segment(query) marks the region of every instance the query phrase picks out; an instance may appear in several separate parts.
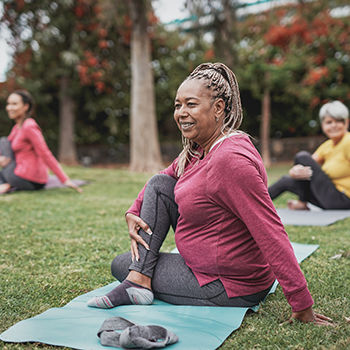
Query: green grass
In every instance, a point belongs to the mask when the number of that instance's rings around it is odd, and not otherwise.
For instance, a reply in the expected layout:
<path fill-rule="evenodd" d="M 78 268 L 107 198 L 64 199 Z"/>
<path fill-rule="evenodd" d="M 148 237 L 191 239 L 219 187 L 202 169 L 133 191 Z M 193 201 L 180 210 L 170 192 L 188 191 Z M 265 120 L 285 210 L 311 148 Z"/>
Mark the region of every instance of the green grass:
<path fill-rule="evenodd" d="M 0 333 L 19 321 L 32 317 L 52 307 L 61 307 L 77 296 L 112 282 L 114 278 L 110 274 L 110 264 L 115 255 L 129 250 L 129 239 L 123 215 L 151 174 L 133 174 L 125 170 L 85 168 L 65 168 L 71 178 L 79 178 L 92 181 L 85 187 L 82 196 L 67 188 L 36 192 L 18 192 L 0 197 Z M 337 326 L 333 328 L 318 327 L 314 325 L 296 324 L 292 326 L 278 326 L 290 317 L 291 311 L 280 287 L 256 313 L 245 317 L 242 326 L 225 341 L 220 349 L 350 349 L 350 326 L 344 317 L 350 317 L 349 292 L 350 259 L 328 260 L 331 256 L 350 249 L 350 220 L 348 219 L 327 227 L 285 227 L 291 240 L 300 243 L 319 244 L 320 248 L 301 264 L 315 302 L 315 309 L 333 319 Z M 37 343 L 16 344 L 0 342 L 0 349 L 61 349 Z M 273 182 L 288 170 L 288 165 L 269 168 L 269 181 Z M 170 251 L 175 245 L 172 232 L 163 246 L 163 251 Z M 276 206 L 284 206 L 287 198 L 294 198 L 286 193 L 275 201 Z"/>

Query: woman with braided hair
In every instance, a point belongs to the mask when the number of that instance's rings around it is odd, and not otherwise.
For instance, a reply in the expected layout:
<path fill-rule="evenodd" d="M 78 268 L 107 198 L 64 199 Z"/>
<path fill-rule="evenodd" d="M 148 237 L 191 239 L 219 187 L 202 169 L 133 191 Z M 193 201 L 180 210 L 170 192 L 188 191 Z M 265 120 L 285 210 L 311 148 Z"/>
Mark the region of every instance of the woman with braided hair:
<path fill-rule="evenodd" d="M 174 118 L 182 134 L 184 147 L 178 158 L 166 169 L 150 179 L 125 215 L 131 240 L 131 252 L 120 255 L 113 260 L 111 268 L 112 274 L 122 283 L 106 295 L 88 300 L 88 307 L 111 308 L 119 305 L 152 303 L 154 296 L 169 303 L 180 305 L 248 307 L 253 306 L 264 300 L 276 278 L 282 286 L 285 295 L 292 308 L 292 318 L 319 324 L 329 324 L 329 318 L 315 314 L 312 308 L 313 301 L 286 233 L 269 196 L 267 188 L 267 176 L 259 154 L 246 135 L 238 129 L 243 118 L 238 85 L 234 73 L 222 63 L 208 63 L 198 66 L 179 87 L 175 100 Z M 158 252 L 171 226 L 174 230 L 178 254 Z"/>

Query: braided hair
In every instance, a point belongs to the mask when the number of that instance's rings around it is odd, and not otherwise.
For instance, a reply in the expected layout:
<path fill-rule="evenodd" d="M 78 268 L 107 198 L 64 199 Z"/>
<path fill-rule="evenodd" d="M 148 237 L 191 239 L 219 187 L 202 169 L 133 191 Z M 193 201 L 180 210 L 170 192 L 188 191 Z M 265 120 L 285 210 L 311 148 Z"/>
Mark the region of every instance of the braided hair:
<path fill-rule="evenodd" d="M 193 70 L 193 71 L 183 82 L 196 79 L 205 81 L 203 83 L 206 88 L 212 91 L 212 101 L 214 102 L 218 99 L 222 99 L 225 104 L 225 115 L 221 129 L 221 133 L 224 135 L 236 132 L 241 124 L 243 117 L 239 88 L 235 75 L 227 66 L 221 63 L 203 63 Z M 194 142 L 182 136 L 183 149 L 179 156 L 176 172 L 179 177 L 183 174 L 186 165 L 192 157 L 200 158 L 200 153 L 197 151 L 198 145 Z"/>

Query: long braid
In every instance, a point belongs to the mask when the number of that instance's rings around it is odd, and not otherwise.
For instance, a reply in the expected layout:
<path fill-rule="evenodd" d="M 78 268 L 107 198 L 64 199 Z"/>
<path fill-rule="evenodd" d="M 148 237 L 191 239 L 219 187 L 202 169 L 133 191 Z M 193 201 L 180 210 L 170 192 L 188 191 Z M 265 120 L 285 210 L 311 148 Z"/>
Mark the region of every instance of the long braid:
<path fill-rule="evenodd" d="M 237 131 L 237 130 L 241 124 L 243 117 L 239 88 L 235 75 L 227 66 L 221 63 L 203 63 L 193 70 L 193 72 L 184 81 L 196 79 L 205 79 L 205 86 L 212 91 L 212 98 L 213 102 L 218 99 L 223 99 L 225 106 L 225 115 L 221 129 L 221 133 L 224 135 Z M 185 167 L 192 157 L 200 158 L 200 153 L 195 149 L 199 146 L 194 142 L 183 137 L 183 150 L 179 155 L 177 167 L 177 175 L 180 176 L 183 174 Z"/>

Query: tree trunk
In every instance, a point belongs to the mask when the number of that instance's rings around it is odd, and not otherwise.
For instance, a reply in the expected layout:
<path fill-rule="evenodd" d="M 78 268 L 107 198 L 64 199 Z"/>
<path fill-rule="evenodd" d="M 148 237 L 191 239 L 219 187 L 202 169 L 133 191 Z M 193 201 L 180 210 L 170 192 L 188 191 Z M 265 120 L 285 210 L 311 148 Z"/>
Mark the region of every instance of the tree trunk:
<path fill-rule="evenodd" d="M 269 145 L 270 147 L 270 128 L 271 110 L 270 91 L 268 87 L 265 87 L 263 92 L 262 109 L 262 118 L 260 128 L 261 151 L 262 158 L 265 166 L 267 168 L 271 166 L 271 159 Z M 268 74 L 266 74 L 264 78 L 268 78 Z"/>
<path fill-rule="evenodd" d="M 75 119 L 74 110 L 74 100 L 70 95 L 68 91 L 69 83 L 69 78 L 65 76 L 60 78 L 59 87 L 59 139 L 58 160 L 62 163 L 68 165 L 78 165 L 76 146 L 74 140 L 74 123 Z"/>
<path fill-rule="evenodd" d="M 221 4 L 223 9 L 222 13 L 218 15 L 217 24 L 218 30 L 214 42 L 216 54 L 221 61 L 234 71 L 237 67 L 237 62 L 235 49 L 234 45 L 236 44 L 236 36 L 235 32 L 236 26 L 236 14 L 235 3 L 232 2 L 232 0 L 221 0 Z"/>
<path fill-rule="evenodd" d="M 129 0 L 130 13 L 133 24 L 133 30 L 131 40 L 131 59 L 132 75 L 131 100 L 130 141 L 130 170 L 141 172 L 157 172 L 163 168 L 159 143 L 155 109 L 154 84 L 152 71 L 150 65 L 151 58 L 150 47 L 150 39 L 147 31 L 148 23 L 146 15 L 146 9 L 143 0 Z"/>

